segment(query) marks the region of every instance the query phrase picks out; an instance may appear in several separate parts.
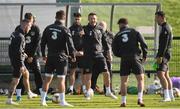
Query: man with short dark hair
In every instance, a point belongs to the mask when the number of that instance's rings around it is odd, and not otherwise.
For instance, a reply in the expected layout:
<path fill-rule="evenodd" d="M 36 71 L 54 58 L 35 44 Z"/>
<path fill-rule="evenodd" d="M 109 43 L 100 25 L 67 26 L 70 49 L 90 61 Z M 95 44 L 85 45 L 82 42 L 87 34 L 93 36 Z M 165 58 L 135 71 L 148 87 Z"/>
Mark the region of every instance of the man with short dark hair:
<path fill-rule="evenodd" d="M 12 80 L 10 84 L 8 96 L 8 101 L 7 99 L 6 104 L 15 105 L 19 105 L 15 102 L 13 102 L 12 97 L 15 91 L 17 85 L 18 85 L 20 77 L 23 76 L 23 82 L 26 90 L 28 94 L 28 98 L 32 98 L 34 96 L 30 89 L 29 78 L 29 73 L 27 69 L 24 64 L 24 61 L 27 56 L 24 51 L 25 47 L 25 39 L 24 35 L 28 33 L 32 25 L 32 22 L 29 20 L 26 19 L 21 21 L 20 28 L 16 30 L 11 35 L 10 40 L 9 51 L 8 51 L 10 59 L 11 64 L 13 68 L 13 76 Z"/>
<path fill-rule="evenodd" d="M 122 107 L 126 107 L 126 98 L 127 90 L 128 74 L 129 76 L 132 71 L 136 76 L 136 78 L 138 82 L 137 87 L 138 85 L 138 105 L 141 105 L 139 106 L 144 107 L 143 98 L 144 80 L 144 69 L 142 64 L 146 61 L 147 53 L 147 46 L 143 37 L 139 32 L 132 28 L 129 28 L 128 25 L 128 20 L 125 18 L 120 18 L 118 22 L 120 31 L 117 33 L 113 41 L 112 46 L 112 50 L 115 56 L 120 57 L 121 59 L 120 71 L 121 81 L 121 93 L 122 101 L 120 106 Z M 141 50 L 139 47 L 140 44 Z M 142 51 L 142 55 L 141 57 L 141 53 Z"/>
<path fill-rule="evenodd" d="M 31 21 L 31 22 L 35 21 L 33 19 L 33 14 L 29 12 L 27 12 L 26 14 L 25 12 L 24 19 L 27 19 Z"/>
<path fill-rule="evenodd" d="M 110 86 L 110 75 L 108 70 L 107 65 L 105 58 L 103 54 L 104 49 L 105 49 L 109 51 L 110 46 L 109 48 L 106 38 L 100 29 L 97 25 L 97 17 L 96 13 L 90 13 L 88 16 L 89 23 L 84 28 L 85 35 L 83 37 L 83 41 L 84 59 L 84 75 L 86 82 L 85 81 L 86 87 L 86 91 L 85 96 L 87 100 L 90 100 L 91 98 L 92 92 L 93 94 L 91 87 L 91 80 L 92 70 L 95 66 L 96 65 L 98 66 L 99 72 L 101 72 L 103 73 L 105 88 L 106 86 L 106 93 L 105 95 L 114 99 L 118 99 L 117 98 L 111 91 Z"/>
<path fill-rule="evenodd" d="M 156 57 L 156 63 L 158 64 L 157 75 L 159 77 L 161 85 L 162 85 L 164 92 L 164 97 L 163 101 L 166 102 L 173 100 L 172 101 L 176 100 L 174 98 L 173 92 L 171 78 L 170 80 L 169 73 L 168 62 L 170 61 L 171 55 L 170 53 L 171 49 L 171 45 L 173 36 L 172 33 L 172 29 L 170 25 L 166 22 L 165 13 L 163 11 L 159 11 L 155 13 L 155 17 L 156 21 L 160 27 L 159 41 L 159 45 L 158 50 Z"/>
<path fill-rule="evenodd" d="M 82 42 L 82 36 L 84 35 L 84 31 L 82 26 L 81 23 L 81 14 L 79 13 L 74 13 L 74 21 L 73 25 L 69 28 L 71 33 L 75 49 L 77 50 L 76 57 L 76 62 L 71 62 L 70 60 L 69 64 L 70 70 L 69 77 L 70 75 L 69 80 L 70 78 L 69 84 L 69 88 L 67 90 L 66 94 L 73 94 L 75 90 L 74 89 L 75 78 L 75 74 L 78 68 L 79 68 L 80 72 L 82 72 L 83 57 Z"/>
<path fill-rule="evenodd" d="M 56 22 L 46 27 L 43 33 L 41 43 L 41 50 L 44 62 L 45 62 L 45 77 L 43 82 L 43 86 L 41 94 L 41 105 L 43 106 L 47 106 L 46 101 L 47 92 L 49 88 L 49 86 L 53 78 L 53 72 L 55 72 L 57 73 L 58 81 L 58 90 L 60 102 L 59 105 L 62 106 L 67 106 L 72 107 L 72 105 L 66 102 L 65 97 L 65 79 L 67 72 L 68 62 L 68 58 L 69 56 L 72 60 L 72 62 L 75 62 L 75 51 L 72 39 L 72 37 L 68 29 L 64 26 L 65 20 L 65 12 L 62 10 L 56 12 Z M 47 45 L 48 51 L 47 55 L 46 56 L 45 50 Z"/>
<path fill-rule="evenodd" d="M 25 52 L 27 55 L 27 59 L 25 59 L 25 66 L 29 69 L 31 69 L 34 74 L 36 89 L 36 91 L 39 95 L 40 93 L 39 89 L 40 90 L 42 90 L 42 84 L 41 69 L 39 61 L 39 55 L 38 57 L 40 50 L 38 50 L 38 49 L 40 42 L 41 37 L 40 35 L 40 31 L 39 27 L 35 24 L 35 17 L 30 13 L 26 13 L 24 16 L 25 20 L 26 19 L 32 20 L 33 18 L 33 23 L 31 29 L 25 36 L 25 41 L 26 43 L 25 48 Z M 24 88 L 23 83 L 23 77 L 21 78 L 16 90 L 16 96 L 17 94 L 16 98 L 18 102 L 19 101 L 21 100 L 21 90 Z M 20 28 L 20 27 L 19 25 L 16 29 Z"/>

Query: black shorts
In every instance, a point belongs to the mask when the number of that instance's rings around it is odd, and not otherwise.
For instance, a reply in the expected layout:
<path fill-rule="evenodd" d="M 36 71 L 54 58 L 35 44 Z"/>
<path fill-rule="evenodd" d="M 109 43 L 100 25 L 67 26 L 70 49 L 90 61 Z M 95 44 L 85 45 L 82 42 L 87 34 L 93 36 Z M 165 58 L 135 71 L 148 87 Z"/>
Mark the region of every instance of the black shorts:
<path fill-rule="evenodd" d="M 25 67 L 26 69 L 24 62 L 24 61 L 13 58 L 10 58 L 10 61 L 13 68 L 13 72 L 11 73 L 13 73 L 13 77 L 18 78 L 20 78 L 22 74 L 20 71 L 21 66 L 22 67 Z"/>
<path fill-rule="evenodd" d="M 92 73 L 94 67 L 97 68 L 98 71 L 101 72 L 107 72 L 108 70 L 108 69 L 105 57 L 102 55 L 98 55 L 100 56 L 85 56 L 84 59 L 83 70 L 84 68 L 84 73 Z"/>
<path fill-rule="evenodd" d="M 120 76 L 126 76 L 130 75 L 131 72 L 135 74 L 136 75 L 140 75 L 138 74 L 144 73 L 144 69 L 142 63 L 140 59 L 132 58 L 127 58 L 129 59 L 125 58 L 127 59 L 121 58 L 120 72 Z"/>
<path fill-rule="evenodd" d="M 69 60 L 69 67 L 70 69 L 77 68 L 83 68 L 83 57 L 77 57 L 76 60 L 76 62 L 71 62 L 73 61 Z"/>
<path fill-rule="evenodd" d="M 158 66 L 157 71 L 161 71 L 166 72 L 169 70 L 168 64 L 169 60 L 165 58 L 164 57 L 161 64 L 158 64 Z"/>
<path fill-rule="evenodd" d="M 110 74 L 112 73 L 112 63 L 110 61 L 106 61 L 107 67 Z M 102 73 L 99 71 L 98 64 L 97 65 L 95 64 L 93 68 L 93 73 Z"/>
<path fill-rule="evenodd" d="M 67 59 L 63 59 L 57 56 L 48 56 L 47 61 L 45 67 L 45 73 L 49 74 L 53 74 L 55 71 L 57 75 L 66 75 L 67 74 L 67 70 L 68 60 Z"/>

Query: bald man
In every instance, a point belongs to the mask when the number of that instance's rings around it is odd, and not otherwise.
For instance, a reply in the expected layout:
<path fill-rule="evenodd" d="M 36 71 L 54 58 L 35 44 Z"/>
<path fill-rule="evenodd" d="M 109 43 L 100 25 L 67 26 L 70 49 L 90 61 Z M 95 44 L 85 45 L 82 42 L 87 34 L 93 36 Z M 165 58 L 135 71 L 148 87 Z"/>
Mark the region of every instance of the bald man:
<path fill-rule="evenodd" d="M 114 92 L 112 88 L 112 52 L 111 47 L 112 41 L 114 36 L 112 32 L 107 29 L 107 23 L 104 21 L 100 21 L 98 25 L 98 26 L 105 35 L 106 33 L 105 37 L 106 35 L 107 39 L 108 46 L 110 46 L 110 50 L 108 50 L 105 48 L 103 48 L 104 50 L 103 54 L 106 60 L 107 65 L 109 73 L 110 73 L 110 83 L 111 91 Z M 91 80 L 92 84 L 91 88 L 94 90 L 99 91 L 95 89 L 97 88 L 96 87 L 97 79 L 100 73 L 101 72 L 97 70 L 99 69 L 95 67 L 93 70 L 93 74 Z M 105 87 L 104 85 L 104 92 L 106 92 Z"/>

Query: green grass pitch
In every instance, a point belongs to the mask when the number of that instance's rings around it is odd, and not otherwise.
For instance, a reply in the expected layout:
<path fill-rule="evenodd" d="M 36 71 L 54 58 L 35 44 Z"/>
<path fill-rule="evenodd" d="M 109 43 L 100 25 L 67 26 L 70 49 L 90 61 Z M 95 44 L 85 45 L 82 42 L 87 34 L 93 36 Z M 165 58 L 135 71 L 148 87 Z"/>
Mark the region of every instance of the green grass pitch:
<path fill-rule="evenodd" d="M 67 95 L 66 98 L 66 100 L 74 106 L 73 108 L 77 109 L 78 108 L 115 108 L 120 108 L 120 95 L 118 95 L 118 100 L 113 100 L 110 98 L 106 97 L 103 95 L 95 95 L 92 100 L 88 101 L 82 96 L 84 95 Z M 2 96 L 1 94 L 0 99 L 0 108 L 21 108 L 25 109 L 30 108 L 34 109 L 35 108 L 64 108 L 57 104 L 53 103 L 50 101 L 47 102 L 48 106 L 49 107 L 44 107 L 40 106 L 40 97 L 29 100 L 26 95 L 24 95 L 21 102 L 20 101 L 18 106 L 6 105 L 5 102 L 7 98 L 7 96 Z M 172 102 L 160 102 L 160 101 L 162 98 L 158 95 L 145 95 L 144 98 L 144 102 L 146 106 L 144 109 L 148 109 L 146 108 L 153 109 L 172 109 L 176 108 L 179 109 L 180 105 L 180 98 L 176 98 L 176 101 Z M 137 105 L 137 95 L 128 95 L 127 98 L 127 108 L 135 109 L 136 108 L 142 108 Z M 49 96 L 51 96 L 50 94 Z M 15 97 L 14 98 L 15 100 Z"/>

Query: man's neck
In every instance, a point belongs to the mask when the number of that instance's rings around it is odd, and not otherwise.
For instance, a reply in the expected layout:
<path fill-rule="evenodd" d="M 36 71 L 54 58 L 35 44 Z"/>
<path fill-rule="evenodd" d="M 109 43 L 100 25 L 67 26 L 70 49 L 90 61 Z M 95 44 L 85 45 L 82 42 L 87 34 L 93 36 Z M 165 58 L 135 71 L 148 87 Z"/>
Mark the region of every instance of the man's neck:
<path fill-rule="evenodd" d="M 160 23 L 160 25 L 163 25 L 166 21 L 167 20 L 162 20 Z"/>
<path fill-rule="evenodd" d="M 82 24 L 80 23 L 74 23 L 74 25 L 78 25 L 78 26 Z"/>
<path fill-rule="evenodd" d="M 89 24 L 91 27 L 95 27 L 97 25 L 95 24 L 90 24 L 89 22 Z"/>

